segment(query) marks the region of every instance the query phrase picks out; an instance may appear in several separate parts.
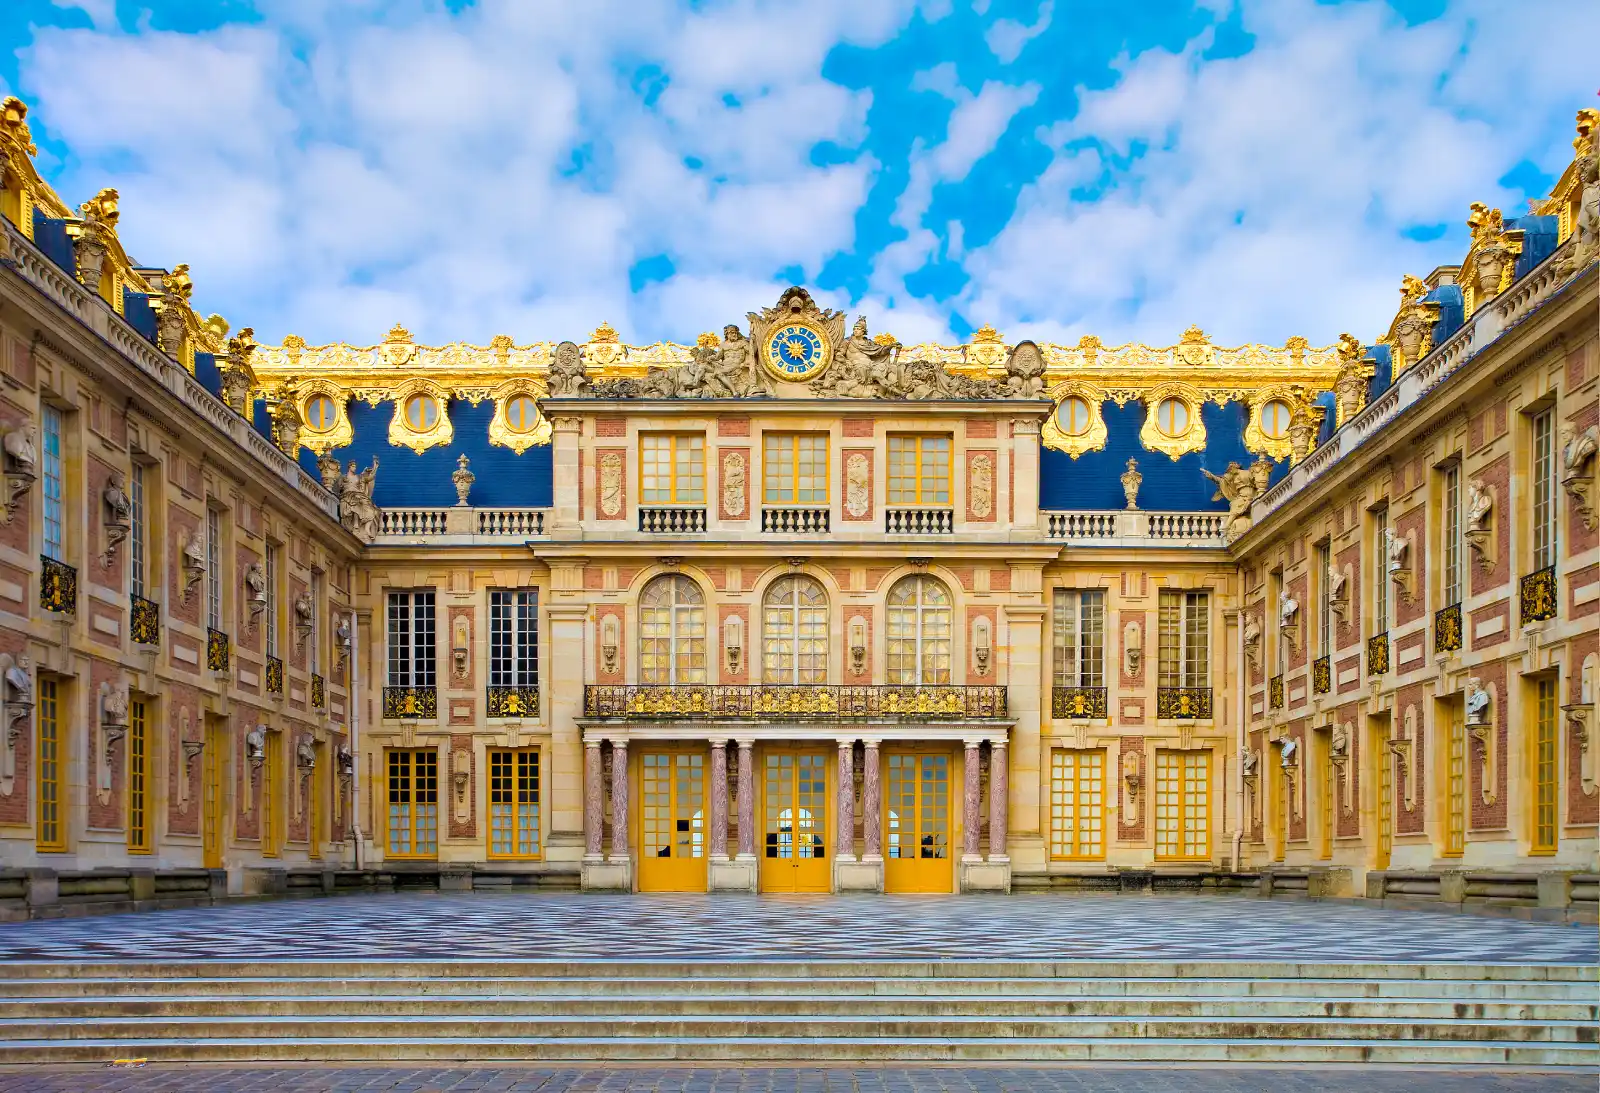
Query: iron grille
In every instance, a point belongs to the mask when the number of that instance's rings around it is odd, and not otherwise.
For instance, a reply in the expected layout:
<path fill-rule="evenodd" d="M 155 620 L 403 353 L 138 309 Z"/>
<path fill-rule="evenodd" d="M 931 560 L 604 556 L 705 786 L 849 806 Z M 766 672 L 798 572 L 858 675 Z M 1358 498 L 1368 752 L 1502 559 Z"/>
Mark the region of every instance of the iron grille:
<path fill-rule="evenodd" d="M 282 659 L 268 655 L 266 659 L 266 691 L 270 694 L 282 695 L 284 688 L 284 676 Z"/>
<path fill-rule="evenodd" d="M 1077 687 L 1055 686 L 1052 691 L 1052 714 L 1054 718 L 1068 719 L 1107 718 L 1107 689 L 1103 687 Z"/>
<path fill-rule="evenodd" d="M 539 690 L 537 686 L 489 686 L 487 690 L 487 716 L 509 718 L 514 717 L 537 716 L 539 708 Z"/>
<path fill-rule="evenodd" d="M 437 717 L 437 692 L 434 686 L 407 686 L 403 687 L 384 687 L 383 692 L 383 716 L 387 719 L 432 719 Z"/>
<path fill-rule="evenodd" d="M 1555 566 L 1550 565 L 1521 577 L 1519 591 L 1520 613 L 1520 626 L 1553 618 L 1557 616 L 1557 586 Z"/>
<path fill-rule="evenodd" d="M 1312 663 L 1312 688 L 1314 694 L 1324 694 L 1331 691 L 1331 656 L 1323 656 Z"/>
<path fill-rule="evenodd" d="M 1208 719 L 1212 717 L 1212 692 L 1210 688 L 1157 687 L 1157 717 L 1175 719 Z"/>
<path fill-rule="evenodd" d="M 1390 668 L 1390 644 L 1387 632 L 1374 635 L 1367 641 L 1367 675 L 1374 676 L 1386 674 Z"/>
<path fill-rule="evenodd" d="M 229 671 L 231 655 L 231 644 L 229 635 L 221 631 L 207 628 L 207 637 L 206 660 L 208 670 L 218 673 L 225 673 Z"/>
<path fill-rule="evenodd" d="M 1434 649 L 1436 653 L 1442 653 L 1460 650 L 1463 646 L 1463 626 L 1461 605 L 1457 603 L 1441 609 L 1435 614 L 1434 635 Z"/>
<path fill-rule="evenodd" d="M 1272 676 L 1269 682 L 1269 709 L 1281 709 L 1284 705 L 1284 679 L 1283 674 Z"/>
<path fill-rule="evenodd" d="M 133 594 L 130 598 L 130 636 L 133 643 L 147 645 L 160 645 L 160 616 L 159 605 L 153 601 Z"/>
<path fill-rule="evenodd" d="M 833 720 L 910 718 L 959 720 L 1004 718 L 1007 714 L 1007 690 L 1006 686 L 916 685 L 870 685 L 856 686 L 795 684 L 738 686 L 726 685 L 592 685 L 585 687 L 585 717 L 649 720 Z"/>
<path fill-rule="evenodd" d="M 50 557 L 41 555 L 40 603 L 43 610 L 54 612 L 75 613 L 78 595 L 78 576 L 75 568 Z"/>

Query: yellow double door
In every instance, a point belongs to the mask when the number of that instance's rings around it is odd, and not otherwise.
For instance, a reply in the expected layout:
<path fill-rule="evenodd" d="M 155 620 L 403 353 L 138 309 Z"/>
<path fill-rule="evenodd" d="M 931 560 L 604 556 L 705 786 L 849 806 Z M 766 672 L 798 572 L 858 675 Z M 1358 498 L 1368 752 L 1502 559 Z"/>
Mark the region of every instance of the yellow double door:
<path fill-rule="evenodd" d="M 883 822 L 884 886 L 886 891 L 918 893 L 951 892 L 954 884 L 954 826 L 952 822 L 951 787 L 959 772 L 959 761 L 950 752 L 938 750 L 890 750 L 883 756 L 884 810 Z"/>
<path fill-rule="evenodd" d="M 831 857 L 835 851 L 829 805 L 828 753 L 820 750 L 774 749 L 762 753 L 761 841 L 759 848 L 759 888 L 765 892 L 824 893 L 831 891 Z"/>

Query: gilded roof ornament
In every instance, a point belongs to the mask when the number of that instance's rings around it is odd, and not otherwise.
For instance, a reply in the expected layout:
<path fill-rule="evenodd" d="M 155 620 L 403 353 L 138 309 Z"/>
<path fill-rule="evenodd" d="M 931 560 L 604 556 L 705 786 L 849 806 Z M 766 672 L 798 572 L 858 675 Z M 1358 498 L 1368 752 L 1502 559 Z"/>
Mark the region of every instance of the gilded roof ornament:
<path fill-rule="evenodd" d="M 1467 221 L 1472 241 L 1467 257 L 1463 260 L 1462 273 L 1466 315 L 1470 316 L 1479 305 L 1508 288 L 1514 276 L 1515 260 L 1522 249 L 1522 231 L 1516 230 L 1508 231 L 1505 226 L 1502 211 L 1479 202 L 1472 202 Z"/>
<path fill-rule="evenodd" d="M 1175 355 L 1182 363 L 1194 367 L 1202 366 L 1211 363 L 1212 355 L 1209 339 L 1203 330 L 1196 325 L 1192 325 L 1181 334 Z"/>
<path fill-rule="evenodd" d="M 992 325 L 986 323 L 975 330 L 972 336 L 972 344 L 990 343 L 1003 344 L 1003 339 L 1000 334 Z"/>
<path fill-rule="evenodd" d="M 892 334 L 887 332 L 881 332 L 873 336 L 873 340 L 876 344 L 886 346 L 897 346 L 901 344 L 897 338 Z"/>
<path fill-rule="evenodd" d="M 713 332 L 702 332 L 698 337 L 696 342 L 697 348 L 714 348 L 720 345 L 720 338 Z"/>
<path fill-rule="evenodd" d="M 590 339 L 590 343 L 616 343 L 619 339 L 616 331 L 608 322 L 602 321 L 592 333 Z"/>
<path fill-rule="evenodd" d="M 1440 308 L 1437 303 L 1424 301 L 1430 289 L 1421 279 L 1409 274 L 1404 276 L 1400 290 L 1401 300 L 1399 309 L 1387 333 L 1380 341 L 1390 346 L 1392 354 L 1392 373 L 1396 374 L 1415 364 L 1433 348 L 1433 324 L 1438 321 Z"/>
<path fill-rule="evenodd" d="M 28 110 L 26 103 L 14 96 L 9 96 L 0 103 L 0 147 L 8 151 L 15 150 L 29 157 L 37 155 L 37 147 L 32 141 L 30 129 L 26 122 Z"/>
<path fill-rule="evenodd" d="M 1578 110 L 1576 118 L 1576 134 L 1573 143 L 1576 156 L 1582 156 L 1587 151 L 1595 146 L 1597 138 L 1600 134 L 1600 109 L 1585 108 Z"/>

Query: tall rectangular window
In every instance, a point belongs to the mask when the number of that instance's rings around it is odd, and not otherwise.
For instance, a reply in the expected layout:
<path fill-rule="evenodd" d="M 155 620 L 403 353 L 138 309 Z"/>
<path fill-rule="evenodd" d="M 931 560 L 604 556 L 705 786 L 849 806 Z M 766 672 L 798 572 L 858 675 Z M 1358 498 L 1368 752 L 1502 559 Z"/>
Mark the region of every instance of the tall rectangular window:
<path fill-rule="evenodd" d="M 56 408 L 45 404 L 42 408 L 43 445 L 41 467 L 43 506 L 43 554 L 50 559 L 65 562 L 64 525 L 64 477 L 63 414 Z"/>
<path fill-rule="evenodd" d="M 1557 553 L 1557 493 L 1554 430 L 1554 409 L 1547 409 L 1534 416 L 1531 423 L 1532 455 L 1531 477 L 1532 495 L 1532 560 L 1534 571 L 1555 565 Z"/>
<path fill-rule="evenodd" d="M 1203 688 L 1209 686 L 1209 593 L 1163 589 L 1159 596 L 1159 641 L 1158 686 L 1166 688 Z"/>
<path fill-rule="evenodd" d="M 1316 571 L 1313 575 L 1319 589 L 1317 618 L 1318 650 L 1319 656 L 1329 656 L 1332 652 L 1332 583 L 1330 579 L 1332 566 L 1331 542 L 1324 541 L 1316 545 Z"/>
<path fill-rule="evenodd" d="M 1559 776 L 1557 706 L 1557 680 L 1553 677 L 1542 677 L 1536 681 L 1531 763 L 1533 775 L 1533 823 L 1531 852 L 1539 854 L 1553 854 L 1557 847 L 1559 811 Z"/>
<path fill-rule="evenodd" d="M 435 592 L 430 591 L 390 592 L 388 599 L 388 687 L 435 687 Z"/>
<path fill-rule="evenodd" d="M 279 591 L 281 546 L 270 542 L 266 548 L 265 571 L 265 600 L 264 613 L 266 622 L 265 643 L 266 656 L 279 657 L 279 616 L 280 602 Z"/>
<path fill-rule="evenodd" d="M 892 505 L 949 505 L 951 496 L 951 437 L 938 435 L 890 435 L 888 439 L 888 503 Z"/>
<path fill-rule="evenodd" d="M 540 799 L 539 751 L 531 749 L 490 749 L 490 857 L 536 858 L 541 851 L 539 817 Z"/>
<path fill-rule="evenodd" d="M 281 759 L 282 748 L 279 732 L 267 732 L 265 736 L 264 748 L 265 754 L 261 772 L 260 847 L 263 856 L 276 857 L 279 852 L 278 836 L 280 823 L 280 796 L 282 792 Z"/>
<path fill-rule="evenodd" d="M 208 508 L 206 516 L 206 541 L 205 545 L 207 565 L 207 624 L 212 630 L 223 631 L 223 582 L 221 570 L 222 547 L 221 542 L 220 514 L 217 509 Z"/>
<path fill-rule="evenodd" d="M 395 749 L 388 752 L 388 818 L 387 853 L 393 857 L 426 857 L 437 855 L 438 844 L 438 753 L 430 749 Z"/>
<path fill-rule="evenodd" d="M 60 684 L 55 679 L 41 678 L 37 686 L 37 816 L 36 847 L 41 852 L 62 851 L 66 849 L 63 811 L 64 801 L 65 757 L 63 752 L 64 738 L 60 721 Z"/>
<path fill-rule="evenodd" d="M 496 590 L 490 592 L 490 635 L 491 639 L 489 681 L 490 687 L 536 687 L 538 683 L 538 594 L 536 589 Z"/>
<path fill-rule="evenodd" d="M 1269 618 L 1275 621 L 1280 618 L 1284 596 L 1284 583 L 1282 570 L 1273 570 L 1269 576 L 1270 595 Z M 1281 676 L 1286 672 L 1288 660 L 1288 643 L 1282 629 L 1275 625 L 1271 628 L 1274 652 L 1274 674 Z"/>
<path fill-rule="evenodd" d="M 763 496 L 767 504 L 826 504 L 828 500 L 829 450 L 829 436 L 821 433 L 777 434 L 766 433 L 763 439 Z"/>
<path fill-rule="evenodd" d="M 1468 747 L 1463 705 L 1459 703 L 1450 703 L 1447 714 L 1445 832 L 1444 856 L 1457 857 L 1464 853 L 1467 812 L 1467 771 Z"/>
<path fill-rule="evenodd" d="M 1443 469 L 1441 480 L 1441 501 L 1442 507 L 1440 525 L 1443 563 L 1441 575 L 1441 608 L 1459 604 L 1463 599 L 1464 576 L 1463 571 L 1464 551 L 1461 478 L 1461 468 L 1458 462 Z"/>
<path fill-rule="evenodd" d="M 311 575 L 310 588 L 311 610 L 311 625 L 307 640 L 308 658 L 308 669 L 311 674 L 317 675 L 321 674 L 321 663 L 320 658 L 322 631 L 321 620 L 324 598 L 324 573 L 319 570 L 314 570 Z"/>
<path fill-rule="evenodd" d="M 704 437 L 698 434 L 641 433 L 641 501 L 645 504 L 704 504 L 705 498 Z"/>
<path fill-rule="evenodd" d="M 1372 519 L 1373 541 L 1370 555 L 1372 563 L 1368 568 L 1372 575 L 1371 582 L 1373 611 L 1371 634 L 1376 635 L 1386 633 L 1389 628 L 1388 565 L 1387 533 L 1388 529 L 1388 510 L 1386 506 L 1374 510 Z"/>
<path fill-rule="evenodd" d="M 1156 855 L 1158 859 L 1183 860 L 1204 860 L 1210 857 L 1209 829 L 1209 752 L 1160 749 L 1156 754 Z"/>
<path fill-rule="evenodd" d="M 130 572 L 130 590 L 132 595 L 148 599 L 147 578 L 149 541 L 147 522 L 148 513 L 145 486 L 146 466 L 135 462 L 131 469 L 129 480 L 130 528 L 129 540 Z"/>
<path fill-rule="evenodd" d="M 128 782 L 128 816 L 127 843 L 129 852 L 143 854 L 151 852 L 149 794 L 149 745 L 146 701 L 134 700 L 129 703 L 129 718 L 127 738 Z"/>
<path fill-rule="evenodd" d="M 1055 589 L 1053 603 L 1053 686 L 1096 688 L 1104 687 L 1104 627 L 1105 619 L 1104 592 L 1099 590 L 1086 591 Z"/>
<path fill-rule="evenodd" d="M 1318 785 L 1319 827 L 1319 857 L 1323 860 L 1332 859 L 1335 831 L 1335 803 L 1337 795 L 1337 785 L 1331 751 L 1331 734 L 1327 734 L 1327 739 L 1320 751 L 1320 760 Z"/>
<path fill-rule="evenodd" d="M 1051 787 L 1051 857 L 1056 860 L 1097 859 L 1104 856 L 1104 749 L 1076 750 L 1057 749 L 1052 752 Z"/>

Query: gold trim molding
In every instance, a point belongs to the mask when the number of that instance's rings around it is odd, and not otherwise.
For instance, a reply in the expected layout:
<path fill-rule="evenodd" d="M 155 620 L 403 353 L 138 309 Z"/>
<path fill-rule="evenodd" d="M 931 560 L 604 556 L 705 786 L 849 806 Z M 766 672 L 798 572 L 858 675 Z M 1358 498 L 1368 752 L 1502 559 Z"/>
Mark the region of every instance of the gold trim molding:
<path fill-rule="evenodd" d="M 1201 417 L 1201 409 L 1207 398 L 1198 388 L 1186 383 L 1170 381 L 1149 388 L 1140 396 L 1146 411 L 1140 434 L 1141 444 L 1148 450 L 1165 454 L 1175 461 L 1183 454 L 1203 450 L 1206 444 L 1207 432 Z M 1181 400 L 1187 405 L 1189 414 L 1187 431 L 1177 436 L 1170 436 L 1161 430 L 1156 422 L 1156 411 L 1160 404 L 1169 397 Z M 1209 400 L 1221 403 L 1226 400 L 1213 395 Z"/>
<path fill-rule="evenodd" d="M 1104 449 L 1108 433 L 1103 414 L 1103 406 L 1106 396 L 1102 389 L 1083 380 L 1068 379 L 1049 391 L 1053 404 L 1051 412 L 1041 426 L 1041 443 L 1047 448 L 1064 452 L 1075 460 L 1085 453 Z M 1085 433 L 1074 435 L 1063 430 L 1058 423 L 1058 416 L 1062 405 L 1068 397 L 1078 397 L 1088 405 L 1090 419 Z"/>
<path fill-rule="evenodd" d="M 388 431 L 389 443 L 394 446 L 407 447 L 419 454 L 431 447 L 450 444 L 454 434 L 448 411 L 449 389 L 429 379 L 414 377 L 402 381 L 394 387 L 392 398 L 394 409 Z M 408 400 L 417 395 L 427 395 L 435 400 L 439 414 L 438 421 L 428 430 L 414 430 L 405 419 L 405 408 Z"/>

